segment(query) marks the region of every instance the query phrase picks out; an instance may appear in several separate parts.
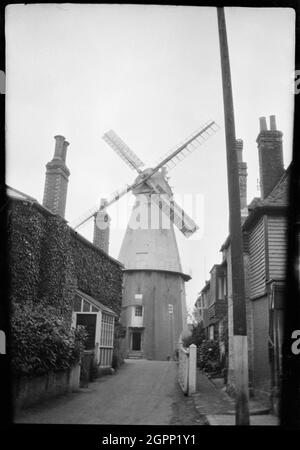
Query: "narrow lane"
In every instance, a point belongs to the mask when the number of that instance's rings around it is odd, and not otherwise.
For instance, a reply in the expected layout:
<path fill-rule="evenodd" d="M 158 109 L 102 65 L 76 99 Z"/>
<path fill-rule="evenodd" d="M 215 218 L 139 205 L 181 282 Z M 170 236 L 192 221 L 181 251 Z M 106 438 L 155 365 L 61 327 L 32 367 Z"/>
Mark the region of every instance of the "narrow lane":
<path fill-rule="evenodd" d="M 199 418 L 193 405 L 182 393 L 177 383 L 177 367 L 175 362 L 139 360 L 126 360 L 125 364 L 113 375 L 100 378 L 89 384 L 88 388 L 79 390 L 80 392 L 62 396 L 35 407 L 22 411 L 15 419 L 15 423 L 41 423 L 64 424 L 104 424 L 159 425 L 199 423 Z M 182 421 L 178 414 L 183 405 L 185 413 Z M 191 414 L 186 414 L 188 410 Z"/>

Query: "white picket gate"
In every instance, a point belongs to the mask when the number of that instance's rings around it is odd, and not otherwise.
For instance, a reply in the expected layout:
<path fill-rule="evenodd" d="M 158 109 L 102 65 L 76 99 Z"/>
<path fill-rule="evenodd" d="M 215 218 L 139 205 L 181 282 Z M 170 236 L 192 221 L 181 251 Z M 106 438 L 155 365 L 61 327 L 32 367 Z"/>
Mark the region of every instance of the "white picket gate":
<path fill-rule="evenodd" d="M 187 348 L 183 347 L 183 345 L 179 343 L 178 351 L 178 355 L 179 359 L 178 364 L 178 381 L 180 386 L 182 390 L 186 395 L 190 395 L 196 392 L 196 349 L 197 349 L 196 345 L 192 344 Z"/>

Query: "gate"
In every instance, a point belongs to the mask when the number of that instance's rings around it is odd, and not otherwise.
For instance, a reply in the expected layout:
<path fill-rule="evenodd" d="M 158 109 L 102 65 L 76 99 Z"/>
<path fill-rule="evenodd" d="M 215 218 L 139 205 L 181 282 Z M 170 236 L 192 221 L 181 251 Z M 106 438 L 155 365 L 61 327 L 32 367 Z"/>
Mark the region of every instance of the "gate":
<path fill-rule="evenodd" d="M 181 388 L 185 395 L 190 395 L 196 392 L 196 349 L 197 349 L 196 345 L 192 344 L 186 349 L 181 343 L 178 350 L 179 350 L 178 378 L 178 382 Z"/>

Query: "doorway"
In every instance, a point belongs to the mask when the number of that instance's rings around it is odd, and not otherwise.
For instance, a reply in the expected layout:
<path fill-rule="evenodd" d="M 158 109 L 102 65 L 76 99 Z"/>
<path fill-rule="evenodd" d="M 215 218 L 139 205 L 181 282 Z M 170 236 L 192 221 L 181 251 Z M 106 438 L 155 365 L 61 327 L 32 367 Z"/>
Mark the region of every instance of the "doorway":
<path fill-rule="evenodd" d="M 141 351 L 141 332 L 132 332 L 132 351 Z"/>
<path fill-rule="evenodd" d="M 96 323 L 97 315 L 95 314 L 77 314 L 76 326 L 77 325 L 81 325 L 86 327 L 87 334 L 87 338 L 85 342 L 85 348 L 86 350 L 90 350 L 95 348 Z"/>

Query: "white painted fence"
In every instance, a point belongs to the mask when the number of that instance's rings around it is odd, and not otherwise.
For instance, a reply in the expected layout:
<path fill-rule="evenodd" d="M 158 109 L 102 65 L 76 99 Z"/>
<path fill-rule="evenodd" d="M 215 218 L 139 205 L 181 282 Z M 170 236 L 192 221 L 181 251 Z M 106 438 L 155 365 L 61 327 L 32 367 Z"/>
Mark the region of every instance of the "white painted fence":
<path fill-rule="evenodd" d="M 179 356 L 178 371 L 178 381 L 181 388 L 186 395 L 190 395 L 196 392 L 196 349 L 197 349 L 196 345 L 192 344 L 187 348 L 183 347 L 180 343 L 178 349 L 179 353 L 178 358 Z"/>

